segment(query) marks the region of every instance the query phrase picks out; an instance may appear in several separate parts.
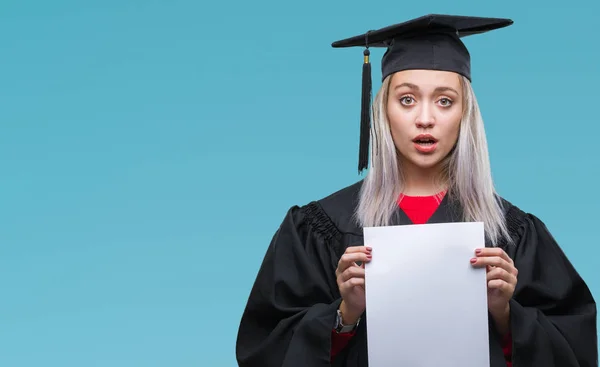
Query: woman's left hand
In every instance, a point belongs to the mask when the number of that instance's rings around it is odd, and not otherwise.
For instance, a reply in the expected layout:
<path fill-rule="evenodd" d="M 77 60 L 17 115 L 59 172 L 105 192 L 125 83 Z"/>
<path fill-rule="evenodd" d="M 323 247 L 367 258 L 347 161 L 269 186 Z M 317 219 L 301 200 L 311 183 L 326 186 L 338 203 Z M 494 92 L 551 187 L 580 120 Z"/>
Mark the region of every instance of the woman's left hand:
<path fill-rule="evenodd" d="M 476 267 L 486 267 L 488 292 L 488 309 L 501 330 L 505 332 L 509 322 L 509 302 L 513 295 L 517 282 L 518 271 L 515 267 L 513 261 L 502 248 L 482 248 L 475 251 L 475 257 L 471 259 L 472 265 Z"/>

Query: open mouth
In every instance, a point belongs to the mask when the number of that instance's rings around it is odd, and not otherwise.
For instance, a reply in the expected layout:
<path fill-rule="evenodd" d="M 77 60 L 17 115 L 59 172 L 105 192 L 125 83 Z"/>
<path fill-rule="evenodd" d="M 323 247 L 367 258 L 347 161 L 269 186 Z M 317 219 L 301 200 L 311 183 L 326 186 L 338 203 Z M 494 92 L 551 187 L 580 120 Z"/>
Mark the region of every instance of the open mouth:
<path fill-rule="evenodd" d="M 435 141 L 432 139 L 417 139 L 413 141 L 419 145 L 423 145 L 426 146 L 435 144 Z"/>
<path fill-rule="evenodd" d="M 428 146 L 437 143 L 437 139 L 436 139 L 429 135 L 421 135 L 412 140 L 415 143 L 421 145 Z"/>
<path fill-rule="evenodd" d="M 432 136 L 428 134 L 421 134 L 412 140 L 415 145 L 416 150 L 422 153 L 427 154 L 433 153 L 436 149 L 438 140 Z"/>

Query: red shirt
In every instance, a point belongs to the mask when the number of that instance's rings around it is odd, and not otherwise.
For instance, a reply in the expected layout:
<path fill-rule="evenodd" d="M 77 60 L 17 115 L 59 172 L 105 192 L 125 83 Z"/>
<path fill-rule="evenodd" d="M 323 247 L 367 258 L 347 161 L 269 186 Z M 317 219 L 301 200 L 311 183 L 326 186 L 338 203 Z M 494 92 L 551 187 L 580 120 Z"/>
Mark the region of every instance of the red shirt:
<path fill-rule="evenodd" d="M 445 192 L 438 195 L 428 196 L 411 196 L 401 195 L 398 201 L 400 207 L 411 220 L 415 224 L 425 224 L 438 207 L 445 193 Z M 332 334 L 331 357 L 332 361 L 336 355 L 343 349 L 354 335 L 354 333 L 338 333 L 333 330 Z M 512 355 L 512 341 L 510 334 L 503 340 L 502 345 L 507 365 L 507 367 L 512 367 L 511 357 Z"/>

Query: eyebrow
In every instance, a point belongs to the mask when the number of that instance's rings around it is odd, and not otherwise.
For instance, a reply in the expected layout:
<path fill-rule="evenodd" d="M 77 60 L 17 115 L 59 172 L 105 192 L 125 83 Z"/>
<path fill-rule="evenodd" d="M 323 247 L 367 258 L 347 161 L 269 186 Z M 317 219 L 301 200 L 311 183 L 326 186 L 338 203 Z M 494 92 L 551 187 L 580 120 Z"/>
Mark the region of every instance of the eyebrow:
<path fill-rule="evenodd" d="M 411 89 L 418 90 L 420 90 L 418 86 L 414 84 L 406 82 L 405 82 L 396 86 L 394 89 L 398 89 L 403 87 L 407 87 Z M 440 92 L 451 91 L 459 95 L 459 93 L 454 89 L 450 87 L 444 86 L 440 86 L 435 89 L 436 92 Z"/>

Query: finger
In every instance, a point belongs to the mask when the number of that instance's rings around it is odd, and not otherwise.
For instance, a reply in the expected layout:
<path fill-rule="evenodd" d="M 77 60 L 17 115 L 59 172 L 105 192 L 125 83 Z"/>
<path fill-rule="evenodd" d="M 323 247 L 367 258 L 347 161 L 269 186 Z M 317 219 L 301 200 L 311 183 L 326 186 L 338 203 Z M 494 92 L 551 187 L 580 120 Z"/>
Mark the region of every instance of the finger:
<path fill-rule="evenodd" d="M 495 256 L 501 257 L 503 259 L 508 263 L 512 264 L 514 262 L 513 261 L 503 249 L 496 247 L 494 248 L 481 248 L 476 250 L 475 252 L 476 256 L 480 257 Z"/>
<path fill-rule="evenodd" d="M 350 279 L 340 284 L 340 291 L 348 289 L 359 286 L 364 288 L 365 283 L 365 279 L 363 278 L 350 278 Z"/>
<path fill-rule="evenodd" d="M 518 274 L 518 270 L 514 266 L 513 262 L 507 262 L 504 258 L 500 257 L 477 257 L 471 259 L 471 263 L 476 267 L 487 267 L 488 272 L 493 270 L 494 268 L 499 267 L 505 270 L 516 277 Z"/>
<path fill-rule="evenodd" d="M 360 278 L 364 278 L 365 276 L 365 269 L 361 267 L 349 267 L 340 275 L 339 279 L 341 282 L 345 282 L 354 277 Z"/>
<path fill-rule="evenodd" d="M 506 282 L 510 284 L 516 284 L 516 277 L 508 271 L 504 269 L 499 267 L 495 267 L 487 273 L 487 280 L 488 282 L 494 280 L 501 280 Z"/>
<path fill-rule="evenodd" d="M 513 292 L 514 287 L 510 284 L 500 279 L 496 279 L 488 281 L 488 288 L 492 289 L 496 289 L 500 291 L 505 294 L 509 294 Z"/>
<path fill-rule="evenodd" d="M 341 272 L 345 271 L 348 267 L 356 265 L 355 263 L 359 261 L 362 262 L 367 262 L 371 260 L 371 255 L 360 252 L 355 253 L 350 253 L 342 255 L 338 263 L 337 272 L 341 273 Z"/>
<path fill-rule="evenodd" d="M 346 253 L 364 252 L 367 253 L 372 251 L 372 248 L 367 246 L 350 246 L 345 250 L 345 254 Z"/>
<path fill-rule="evenodd" d="M 513 266 L 501 257 L 493 256 L 495 257 L 476 257 L 471 259 L 471 263 L 476 267 L 482 267 L 489 266 L 500 267 L 510 272 Z"/>
<path fill-rule="evenodd" d="M 358 260 L 355 264 L 359 267 L 363 268 L 364 270 L 365 266 L 365 262 L 359 261 Z"/>
<path fill-rule="evenodd" d="M 362 253 L 352 253 L 348 254 L 344 254 L 340 259 L 338 266 L 341 267 L 346 268 L 353 265 L 356 265 L 356 262 L 366 262 L 370 260 L 372 256 L 370 254 Z"/>

